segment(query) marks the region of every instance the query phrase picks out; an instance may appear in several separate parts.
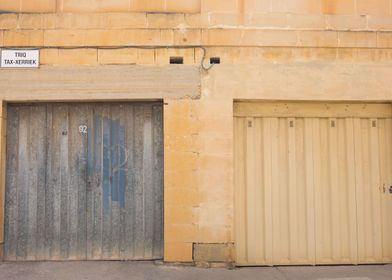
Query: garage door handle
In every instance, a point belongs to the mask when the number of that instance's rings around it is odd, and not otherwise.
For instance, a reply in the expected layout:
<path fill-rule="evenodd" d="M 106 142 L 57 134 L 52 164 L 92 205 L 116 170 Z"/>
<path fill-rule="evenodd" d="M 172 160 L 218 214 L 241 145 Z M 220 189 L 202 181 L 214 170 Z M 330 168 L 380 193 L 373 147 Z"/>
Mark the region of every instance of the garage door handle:
<path fill-rule="evenodd" d="M 390 186 L 389 189 L 389 193 L 392 194 L 392 186 Z"/>

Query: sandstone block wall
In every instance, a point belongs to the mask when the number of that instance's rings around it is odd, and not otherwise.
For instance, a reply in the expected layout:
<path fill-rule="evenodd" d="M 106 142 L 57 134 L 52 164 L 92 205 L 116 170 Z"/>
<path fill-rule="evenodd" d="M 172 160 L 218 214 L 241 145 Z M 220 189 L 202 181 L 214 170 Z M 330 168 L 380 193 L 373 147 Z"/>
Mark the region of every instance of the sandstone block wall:
<path fill-rule="evenodd" d="M 23 48 L 41 48 L 41 64 L 56 70 L 62 67 L 120 65 L 131 67 L 135 64 L 157 66 L 167 65 L 171 56 L 182 56 L 186 65 L 201 65 L 203 54 L 201 47 L 206 48 L 206 66 L 210 57 L 220 57 L 221 63 L 207 72 L 201 70 L 201 84 L 199 97 L 165 98 L 165 261 L 193 261 L 195 244 L 199 244 L 197 256 L 211 256 L 216 262 L 217 256 L 210 252 L 214 247 L 229 253 L 222 244 L 230 244 L 234 241 L 233 198 L 233 101 L 241 100 L 376 101 L 392 101 L 392 0 L 142 0 L 0 0 L 0 48 L 14 47 Z M 108 100 L 125 100 L 123 95 L 110 94 Z M 45 95 L 38 95 L 23 101 L 42 100 Z M 75 100 L 86 100 L 85 96 L 75 95 Z M 0 193 L 0 202 L 4 201 L 4 187 Z M 0 225 L 3 216 L 0 209 Z M 0 245 L 3 239 L 0 233 Z"/>

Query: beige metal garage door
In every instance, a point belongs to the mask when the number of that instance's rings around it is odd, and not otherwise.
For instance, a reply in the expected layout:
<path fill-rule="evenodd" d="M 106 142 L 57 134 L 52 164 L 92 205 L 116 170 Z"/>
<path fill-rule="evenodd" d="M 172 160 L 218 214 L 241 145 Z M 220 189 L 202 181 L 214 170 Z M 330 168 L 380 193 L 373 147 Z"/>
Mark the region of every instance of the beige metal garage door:
<path fill-rule="evenodd" d="M 341 264 L 374 263 L 392 263 L 392 195 L 389 190 L 392 185 L 392 106 L 387 104 L 360 104 L 262 103 L 236 103 L 234 112 L 235 116 L 235 190 L 236 260 L 239 265 Z"/>

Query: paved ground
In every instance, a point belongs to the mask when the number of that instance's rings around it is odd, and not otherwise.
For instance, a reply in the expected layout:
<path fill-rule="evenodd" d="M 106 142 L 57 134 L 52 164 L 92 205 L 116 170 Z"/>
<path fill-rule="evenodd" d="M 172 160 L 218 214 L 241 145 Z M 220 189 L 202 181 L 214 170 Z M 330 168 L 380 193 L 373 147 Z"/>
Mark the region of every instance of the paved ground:
<path fill-rule="evenodd" d="M 40 280 L 77 280 L 96 280 L 123 279 L 164 280 L 168 279 L 173 280 L 181 279 L 192 280 L 228 280 L 233 279 L 246 280 L 250 279 L 283 280 L 328 280 L 392 280 L 392 265 L 364 266 L 298 267 L 281 267 L 275 268 L 267 267 L 226 269 L 220 268 L 209 269 L 186 266 L 179 266 L 156 264 L 152 262 L 31 262 L 9 263 L 5 263 L 0 263 L 0 279 L 9 280 L 19 279 Z"/>

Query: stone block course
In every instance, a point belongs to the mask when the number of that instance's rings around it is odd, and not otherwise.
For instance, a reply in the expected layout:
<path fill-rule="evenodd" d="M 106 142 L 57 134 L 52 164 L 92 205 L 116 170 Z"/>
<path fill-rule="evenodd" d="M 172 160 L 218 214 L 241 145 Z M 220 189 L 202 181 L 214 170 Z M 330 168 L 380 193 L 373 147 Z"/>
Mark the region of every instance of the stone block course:
<path fill-rule="evenodd" d="M 164 29 L 169 28 L 179 28 L 184 27 L 185 18 L 184 14 L 171 14 L 153 13 L 149 13 L 146 15 L 147 21 L 147 27 L 150 28 L 160 28 Z"/>
<path fill-rule="evenodd" d="M 17 30 L 5 30 L 4 32 L 3 30 L 4 36 L 4 46 L 11 47 L 30 47 L 41 46 L 43 45 L 44 37 L 44 32 L 41 30 L 31 30 L 27 31 Z"/>
<path fill-rule="evenodd" d="M 243 30 L 241 36 L 242 38 L 241 45 L 246 46 L 258 45 L 267 46 L 297 46 L 297 35 L 295 32 L 283 30 Z M 233 45 L 235 45 L 234 41 L 237 39 L 235 37 L 231 37 L 233 40 Z"/>
<path fill-rule="evenodd" d="M 305 15 L 293 14 L 289 14 L 287 18 L 287 24 L 288 28 L 293 29 L 325 29 L 326 23 L 326 19 L 324 15 Z"/>
<path fill-rule="evenodd" d="M 339 0 L 322 0 L 323 8 L 323 13 L 326 14 L 342 14 L 347 15 L 354 14 L 356 11 L 355 6 L 356 8 L 356 1 L 358 0 L 347 0 L 343 1 Z"/>
<path fill-rule="evenodd" d="M 2 0 L 0 3 L 0 11 L 11 12 L 20 12 L 21 4 L 21 0 Z"/>
<path fill-rule="evenodd" d="M 230 262 L 234 261 L 234 243 L 197 243 L 193 245 L 194 253 L 194 261 L 220 262 Z"/>
<path fill-rule="evenodd" d="M 337 32 L 333 31 L 298 31 L 298 45 L 304 47 L 337 47 L 338 43 L 337 38 Z"/>
<path fill-rule="evenodd" d="M 382 15 L 380 16 L 390 15 L 391 9 L 391 1 L 389 0 L 356 0 L 356 6 L 357 14 L 362 15 Z"/>
<path fill-rule="evenodd" d="M 164 253 L 164 260 L 167 262 L 191 262 L 193 261 L 192 250 L 193 243 L 191 242 L 185 243 L 187 242 L 165 242 L 164 247 L 165 248 Z"/>
<path fill-rule="evenodd" d="M 196 13 L 200 12 L 201 8 L 201 0 L 180 0 L 182 1 L 174 0 L 166 0 L 165 3 L 165 10 L 168 12 L 172 12 L 191 13 Z"/>
<path fill-rule="evenodd" d="M 97 49 L 74 49 L 68 50 L 64 49 L 60 49 L 58 52 L 58 64 L 72 65 L 76 64 L 83 65 L 93 65 L 98 63 L 97 56 Z"/>
<path fill-rule="evenodd" d="M 173 34 L 174 34 L 173 42 L 170 44 L 179 45 L 200 45 L 201 40 L 202 36 L 202 33 L 200 29 L 186 29 L 182 30 L 174 30 Z"/>
<path fill-rule="evenodd" d="M 187 186 L 183 186 L 181 187 L 172 187 L 174 188 L 169 187 L 165 188 L 165 195 L 166 199 L 165 203 L 168 205 L 176 206 L 189 207 L 197 207 L 203 199 L 200 194 L 198 188 L 191 188 Z M 172 222 L 175 224 L 179 222 L 174 220 Z M 195 222 L 193 221 L 189 221 L 190 223 Z"/>
<path fill-rule="evenodd" d="M 196 212 L 193 207 L 186 206 L 172 205 L 174 206 L 168 205 L 165 208 L 166 217 L 166 221 L 167 223 L 180 224 L 188 224 L 193 223 L 195 222 L 195 218 Z"/>
<path fill-rule="evenodd" d="M 377 35 L 377 47 L 382 48 L 392 48 L 392 33 L 388 32 L 378 32 Z"/>
<path fill-rule="evenodd" d="M 19 14 L 18 21 L 18 29 L 35 30 L 43 29 L 43 25 L 44 17 L 42 14 Z"/>
<path fill-rule="evenodd" d="M 244 2 L 244 13 L 270 13 L 271 11 L 271 1 L 269 0 L 247 0 L 245 1 Z"/>
<path fill-rule="evenodd" d="M 165 227 L 165 242 L 179 242 L 190 243 L 197 239 L 197 225 L 193 224 L 166 224 Z"/>
<path fill-rule="evenodd" d="M 244 24 L 246 26 L 254 27 L 273 28 L 287 28 L 287 26 L 289 26 L 287 14 L 275 13 L 249 13 L 245 15 Z"/>
<path fill-rule="evenodd" d="M 369 16 L 368 19 L 368 27 L 369 29 L 378 30 L 392 30 L 392 16 L 385 17 L 373 16 Z"/>
<path fill-rule="evenodd" d="M 236 0 L 213 0 L 215 1 L 207 0 L 201 0 L 201 12 L 203 13 L 218 12 L 236 12 L 238 9 L 238 1 Z"/>
<path fill-rule="evenodd" d="M 209 25 L 208 23 L 209 28 L 226 28 L 231 27 L 229 28 L 237 27 L 243 25 L 243 16 L 237 13 L 229 13 L 215 12 L 209 14 Z"/>
<path fill-rule="evenodd" d="M 0 30 L 13 29 L 17 29 L 18 27 L 18 23 L 19 19 L 17 14 L 13 13 L 3 13 L 5 14 L 0 14 Z"/>
<path fill-rule="evenodd" d="M 271 11 L 274 12 L 284 12 L 300 14 L 321 14 L 322 9 L 322 5 L 321 1 L 315 0 L 298 0 L 294 1 L 290 0 L 274 0 L 276 1 L 271 1 Z"/>
<path fill-rule="evenodd" d="M 370 48 L 376 48 L 377 46 L 377 34 L 374 32 L 339 32 L 338 35 L 338 46 L 341 47 L 351 47 Z"/>
<path fill-rule="evenodd" d="M 350 15 L 331 15 L 326 17 L 326 28 L 332 30 L 366 30 L 368 27 L 368 20 L 366 16 Z"/>
<path fill-rule="evenodd" d="M 45 13 L 55 12 L 56 10 L 56 0 L 33 0 L 35 1 L 27 0 L 4 0 L 0 1 L 0 11 L 11 12 L 17 12 L 32 13 L 36 12 Z"/>
<path fill-rule="evenodd" d="M 56 8 L 57 0 L 33 0 L 35 1 L 29 0 L 20 0 L 20 11 L 26 13 L 34 13 L 32 12 L 47 13 L 56 12 Z"/>
<path fill-rule="evenodd" d="M 137 56 L 138 58 L 138 54 L 137 49 L 131 48 L 127 49 L 99 49 L 97 55 L 99 64 L 136 64 L 138 61 Z"/>
<path fill-rule="evenodd" d="M 131 10 L 131 6 L 130 0 L 111 0 L 107 1 L 93 0 L 85 0 L 81 1 L 77 0 L 59 0 L 59 11 L 66 13 L 74 12 L 78 13 L 85 12 L 126 12 Z"/>

